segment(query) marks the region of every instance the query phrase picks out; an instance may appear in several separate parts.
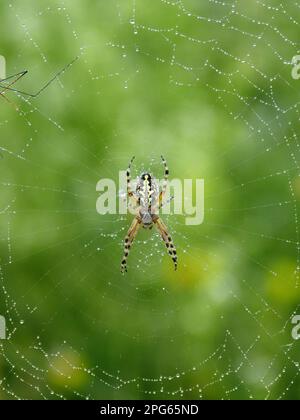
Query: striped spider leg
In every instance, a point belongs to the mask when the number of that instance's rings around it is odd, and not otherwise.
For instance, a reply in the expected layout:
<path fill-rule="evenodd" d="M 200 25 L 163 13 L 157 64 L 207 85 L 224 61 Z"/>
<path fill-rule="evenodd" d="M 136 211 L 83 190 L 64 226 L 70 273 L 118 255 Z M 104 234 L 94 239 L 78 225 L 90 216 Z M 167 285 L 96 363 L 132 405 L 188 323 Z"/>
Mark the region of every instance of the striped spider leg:
<path fill-rule="evenodd" d="M 133 242 L 136 236 L 141 225 L 141 220 L 137 217 L 135 217 L 130 228 L 129 229 L 124 242 L 124 253 L 121 264 L 121 271 L 122 273 L 127 272 L 127 259 Z"/>
<path fill-rule="evenodd" d="M 126 174 L 127 182 L 127 192 L 129 197 L 135 197 L 135 194 L 133 190 L 132 191 L 131 180 L 131 167 L 133 162 L 135 158 L 135 156 L 133 156 L 128 166 Z"/>
<path fill-rule="evenodd" d="M 164 157 L 162 155 L 161 157 L 164 167 L 164 179 L 162 187 L 162 191 L 160 193 L 159 197 L 159 201 L 158 205 L 160 209 L 163 205 L 163 200 L 166 194 L 168 182 L 169 176 L 169 169 L 166 161 Z"/>
<path fill-rule="evenodd" d="M 132 191 L 131 180 L 131 167 L 134 157 L 133 157 L 129 164 L 127 171 L 127 191 L 129 198 L 133 200 L 134 202 L 135 217 L 129 229 L 124 242 L 124 253 L 121 264 L 121 273 L 127 272 L 127 261 L 130 250 L 134 240 L 140 228 L 151 229 L 155 224 L 164 242 L 173 261 L 176 271 L 178 264 L 177 253 L 171 237 L 165 224 L 160 218 L 158 214 L 160 209 L 165 203 L 163 203 L 163 199 L 166 193 L 169 171 L 165 160 L 162 156 L 162 160 L 165 168 L 165 177 L 161 192 L 159 192 L 159 186 L 155 179 L 151 174 L 146 172 L 141 174 L 138 180 L 136 191 Z"/>
<path fill-rule="evenodd" d="M 176 248 L 174 244 L 166 226 L 162 220 L 158 217 L 155 223 L 163 241 L 164 241 L 169 254 L 172 259 L 174 264 L 175 270 L 176 272 L 178 265 L 178 260 Z"/>
<path fill-rule="evenodd" d="M 129 206 L 135 210 L 136 210 L 137 206 L 139 206 L 139 198 L 135 191 L 133 191 L 131 183 L 131 168 L 132 164 L 135 159 L 135 156 L 133 156 L 129 164 L 126 172 L 127 184 L 127 193 L 130 200 Z"/>
<path fill-rule="evenodd" d="M 160 217 L 156 218 L 155 223 L 163 241 L 164 241 L 169 254 L 173 261 L 176 272 L 178 265 L 178 261 L 177 252 L 174 244 L 166 226 Z M 159 210 L 165 205 L 164 199 L 166 194 L 169 176 L 169 169 L 165 158 L 162 155 L 161 157 L 164 167 L 164 179 L 162 187 L 162 190 L 159 195 L 158 206 Z M 173 196 L 167 201 L 171 201 L 174 197 Z"/>
<path fill-rule="evenodd" d="M 124 253 L 121 264 L 121 271 L 122 273 L 127 272 L 127 260 L 131 246 L 138 231 L 140 226 L 140 221 L 136 216 L 133 221 L 131 226 L 128 231 L 124 241 Z M 135 206 L 135 208 L 138 203 L 138 200 L 133 190 L 132 191 L 131 180 L 131 166 L 135 158 L 136 157 L 133 157 L 130 162 L 128 168 L 126 172 L 127 184 L 127 193 L 129 197 L 133 202 Z"/>

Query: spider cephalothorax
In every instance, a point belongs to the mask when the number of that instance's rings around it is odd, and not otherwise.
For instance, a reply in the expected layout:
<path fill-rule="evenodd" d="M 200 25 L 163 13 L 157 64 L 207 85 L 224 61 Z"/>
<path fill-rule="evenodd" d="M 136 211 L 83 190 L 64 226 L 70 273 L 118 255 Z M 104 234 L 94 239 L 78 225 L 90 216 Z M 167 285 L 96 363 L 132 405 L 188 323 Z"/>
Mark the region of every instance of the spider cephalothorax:
<path fill-rule="evenodd" d="M 166 193 L 167 184 L 169 172 L 165 159 L 162 157 L 165 170 L 164 184 L 161 192 L 157 182 L 153 176 L 148 172 L 142 173 L 138 180 L 135 193 L 131 187 L 131 165 L 135 157 L 133 157 L 127 170 L 127 192 L 134 205 L 135 217 L 133 222 L 126 236 L 124 246 L 124 254 L 121 265 L 121 272 L 127 272 L 127 260 L 131 246 L 138 231 L 141 226 L 147 229 L 152 229 L 153 225 L 156 225 L 172 259 L 176 270 L 177 268 L 177 253 L 171 237 L 168 232 L 167 228 L 159 216 L 159 210 L 163 205 L 163 200 Z"/>

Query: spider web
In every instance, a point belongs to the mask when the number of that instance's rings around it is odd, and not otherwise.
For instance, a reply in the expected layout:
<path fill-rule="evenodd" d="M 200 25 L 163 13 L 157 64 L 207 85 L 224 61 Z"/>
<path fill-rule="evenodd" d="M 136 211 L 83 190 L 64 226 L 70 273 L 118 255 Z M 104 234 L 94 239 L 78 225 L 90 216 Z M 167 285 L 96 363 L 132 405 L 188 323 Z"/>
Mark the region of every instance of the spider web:
<path fill-rule="evenodd" d="M 291 60 L 298 52 L 299 3 L 177 0 L 136 0 L 87 3 L 66 1 L 20 2 L 0 5 L 5 29 L 0 52 L 6 56 L 9 75 L 28 68 L 29 73 L 19 89 L 33 92 L 45 82 L 45 78 L 79 54 L 80 60 L 35 100 L 10 94 L 10 98 L 20 106 L 19 113 L 3 101 L 0 106 L 1 158 L 1 225 L 0 314 L 6 317 L 8 338 L 0 342 L 0 397 L 18 399 L 41 398 L 161 398 L 276 399 L 297 398 L 299 386 L 299 344 L 291 338 L 291 317 L 299 312 L 299 282 L 300 260 L 299 233 L 299 83 L 291 78 Z M 178 249 L 180 269 L 176 275 L 157 235 L 141 232 L 128 259 L 129 271 L 125 277 L 119 274 L 122 245 L 131 218 L 123 216 L 99 216 L 95 210 L 97 180 L 101 178 L 118 179 L 118 170 L 125 170 L 132 155 L 138 156 L 132 171 L 137 175 L 145 168 L 162 175 L 159 156 L 164 153 L 173 177 L 205 179 L 205 223 L 198 227 L 185 226 L 183 216 L 169 216 L 166 220 Z"/>

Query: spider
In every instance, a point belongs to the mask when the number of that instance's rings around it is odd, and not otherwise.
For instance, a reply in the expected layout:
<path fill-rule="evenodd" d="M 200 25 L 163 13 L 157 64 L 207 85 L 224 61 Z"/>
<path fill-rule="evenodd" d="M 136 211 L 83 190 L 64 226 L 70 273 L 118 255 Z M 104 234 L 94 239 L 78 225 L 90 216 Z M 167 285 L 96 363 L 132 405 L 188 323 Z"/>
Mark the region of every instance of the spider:
<path fill-rule="evenodd" d="M 10 100 L 5 96 L 5 92 L 13 92 L 25 96 L 32 98 L 36 98 L 45 90 L 61 75 L 78 60 L 79 57 L 77 57 L 69 63 L 45 84 L 37 93 L 33 94 L 18 90 L 12 87 L 16 83 L 27 74 L 29 74 L 27 70 L 17 73 L 4 79 L 0 79 L 0 96 L 16 108 L 17 112 L 20 109 Z"/>
<path fill-rule="evenodd" d="M 123 273 L 127 272 L 127 259 L 134 240 L 140 228 L 152 229 L 154 224 L 156 226 L 167 248 L 168 252 L 172 259 L 174 264 L 175 270 L 177 270 L 178 262 L 176 249 L 166 226 L 159 216 L 159 209 L 163 206 L 163 202 L 166 192 L 169 174 L 169 170 L 166 161 L 162 155 L 161 157 L 164 167 L 164 181 L 161 192 L 159 190 L 159 186 L 155 179 L 150 173 L 146 172 L 141 174 L 138 180 L 135 193 L 132 189 L 131 184 L 131 166 L 135 158 L 134 156 L 130 162 L 127 171 L 127 191 L 129 198 L 133 201 L 134 205 L 135 217 L 126 235 L 124 243 L 124 253 L 121 264 L 121 272 Z"/>

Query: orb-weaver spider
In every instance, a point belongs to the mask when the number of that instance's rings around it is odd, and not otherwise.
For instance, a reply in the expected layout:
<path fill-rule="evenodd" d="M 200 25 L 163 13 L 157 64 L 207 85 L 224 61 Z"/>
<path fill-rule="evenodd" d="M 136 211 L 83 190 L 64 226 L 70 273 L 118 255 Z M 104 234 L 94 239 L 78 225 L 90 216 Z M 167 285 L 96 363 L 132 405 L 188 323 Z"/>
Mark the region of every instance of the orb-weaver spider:
<path fill-rule="evenodd" d="M 176 249 L 166 226 L 159 216 L 158 214 L 160 209 L 163 205 L 163 202 L 166 192 L 169 174 L 167 163 L 163 156 L 161 157 L 164 167 L 164 180 L 161 192 L 158 185 L 158 184 L 153 176 L 149 173 L 142 173 L 138 179 L 135 193 L 132 189 L 131 184 L 131 165 L 135 158 L 134 156 L 130 162 L 127 171 L 127 191 L 129 198 L 133 201 L 135 217 L 126 235 L 124 243 L 124 253 L 121 264 L 121 273 L 127 272 L 127 260 L 131 247 L 140 227 L 151 230 L 154 224 L 157 228 L 163 241 L 165 242 L 168 252 L 172 259 L 174 264 L 175 270 L 177 270 L 178 262 Z"/>

